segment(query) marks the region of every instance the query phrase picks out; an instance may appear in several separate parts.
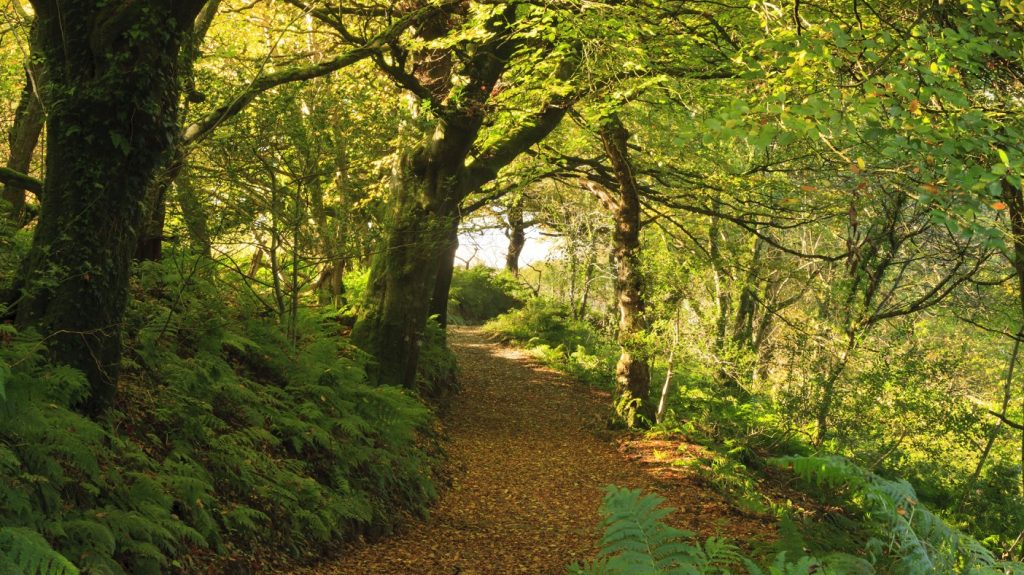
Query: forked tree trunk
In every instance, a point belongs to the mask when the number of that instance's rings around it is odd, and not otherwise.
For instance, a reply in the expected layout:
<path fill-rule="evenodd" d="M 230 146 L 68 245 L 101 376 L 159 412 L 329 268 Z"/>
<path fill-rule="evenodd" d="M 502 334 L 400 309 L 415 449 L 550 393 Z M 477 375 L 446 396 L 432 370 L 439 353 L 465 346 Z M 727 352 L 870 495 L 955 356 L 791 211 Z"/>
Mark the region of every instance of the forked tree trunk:
<path fill-rule="evenodd" d="M 49 140 L 46 176 L 41 213 L 31 249 L 22 270 L 23 298 L 16 311 L 19 326 L 34 329 L 45 335 L 52 360 L 83 371 L 92 390 L 84 406 L 94 413 L 106 408 L 116 393 L 121 354 L 121 325 L 127 300 L 129 269 L 143 215 L 141 206 L 152 177 L 175 139 L 178 98 L 177 65 L 182 36 L 203 4 L 198 0 L 151 0 L 147 2 L 113 3 L 102 0 L 36 0 L 35 4 L 42 48 L 51 80 L 49 98 Z"/>
<path fill-rule="evenodd" d="M 396 202 L 393 208 L 384 247 L 374 259 L 362 313 L 353 330 L 352 340 L 378 360 L 375 368 L 371 369 L 371 377 L 381 384 L 415 388 L 418 359 L 441 260 L 448 245 L 448 230 L 455 215 L 444 210 L 445 203 L 434 200 L 444 191 L 438 185 L 444 178 L 418 179 L 411 167 L 403 164 L 395 175 L 393 191 Z"/>
<path fill-rule="evenodd" d="M 495 86 L 520 44 L 511 37 L 518 12 L 513 4 L 495 13 L 484 26 L 494 35 L 476 47 L 457 84 L 452 81 L 452 54 L 438 50 L 417 55 L 412 78 L 404 71 L 389 69 L 386 63 L 378 62 L 402 84 L 417 83 L 417 93 L 430 95 L 443 118 L 420 145 L 404 154 L 392 178 L 392 213 L 383 247 L 375 258 L 365 300 L 352 334 L 353 341 L 377 359 L 378 365 L 370 377 L 378 383 L 415 388 L 420 346 L 433 301 L 446 303 L 449 280 L 437 281 L 440 270 L 454 264 L 453 237 L 459 223 L 459 206 L 466 196 L 495 178 L 499 170 L 555 128 L 568 109 L 567 97 L 558 97 L 520 129 L 467 163 L 476 141 Z M 429 40 L 445 35 L 458 19 L 449 14 L 439 14 L 437 19 L 426 23 L 418 30 L 421 39 Z M 575 64 L 560 66 L 555 75 L 569 75 L 576 69 Z"/>
<path fill-rule="evenodd" d="M 620 355 L 616 368 L 616 391 L 615 406 L 617 414 L 629 427 L 647 427 L 655 421 L 655 403 L 650 400 L 650 371 L 648 353 L 642 340 L 646 330 L 644 288 L 640 265 L 640 234 L 642 225 L 638 186 L 629 158 L 627 143 L 629 134 L 617 116 L 612 115 L 601 129 L 602 142 L 613 168 L 617 185 L 615 195 L 605 202 L 613 209 L 615 224 L 612 249 L 615 266 L 615 295 L 619 316 L 619 335 Z"/>

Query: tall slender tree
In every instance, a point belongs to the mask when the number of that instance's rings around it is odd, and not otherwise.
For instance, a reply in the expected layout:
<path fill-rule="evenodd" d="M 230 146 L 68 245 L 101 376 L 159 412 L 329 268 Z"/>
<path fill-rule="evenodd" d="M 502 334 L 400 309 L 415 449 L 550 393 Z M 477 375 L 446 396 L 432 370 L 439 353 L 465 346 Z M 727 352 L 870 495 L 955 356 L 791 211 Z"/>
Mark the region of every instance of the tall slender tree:
<path fill-rule="evenodd" d="M 602 201 L 613 214 L 612 255 L 615 271 L 614 290 L 619 319 L 618 339 L 620 354 L 616 367 L 616 413 L 631 427 L 641 427 L 654 424 L 656 404 L 650 400 L 650 363 L 643 339 L 646 334 L 646 300 L 640 262 L 640 235 L 642 228 L 640 193 L 635 170 L 630 159 L 628 141 L 630 135 L 617 113 L 604 119 L 599 132 L 604 149 L 612 168 L 615 184 L 614 189 L 601 194 Z"/>

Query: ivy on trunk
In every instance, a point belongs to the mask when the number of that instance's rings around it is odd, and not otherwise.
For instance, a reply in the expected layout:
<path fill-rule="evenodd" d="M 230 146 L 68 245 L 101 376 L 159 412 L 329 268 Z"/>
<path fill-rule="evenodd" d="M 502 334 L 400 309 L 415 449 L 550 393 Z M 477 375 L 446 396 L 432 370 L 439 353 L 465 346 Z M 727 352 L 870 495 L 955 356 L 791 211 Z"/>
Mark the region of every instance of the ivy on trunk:
<path fill-rule="evenodd" d="M 650 369 L 647 352 L 642 341 L 646 329 L 644 285 L 640 267 L 640 232 L 642 227 L 639 191 L 634 169 L 631 164 L 627 145 L 629 134 L 616 114 L 604 120 L 600 130 L 601 140 L 612 167 L 616 186 L 611 193 L 601 193 L 601 198 L 613 214 L 614 223 L 612 255 L 615 266 L 615 299 L 619 315 L 619 327 L 618 340 L 621 350 L 616 369 L 616 389 L 615 406 L 617 415 L 630 427 L 645 427 L 655 422 L 655 405 L 650 399 Z"/>
<path fill-rule="evenodd" d="M 127 300 L 129 268 L 142 222 L 146 190 L 175 138 L 179 86 L 176 66 L 183 35 L 204 3 L 199 0 L 112 3 L 101 0 L 36 0 L 35 6 L 40 45 L 50 79 L 49 93 L 47 171 L 40 216 L 32 247 L 21 272 L 22 297 L 17 307 L 17 322 L 23 328 L 34 328 L 46 336 L 52 359 L 83 371 L 92 387 L 85 406 L 94 413 L 108 406 L 116 391 L 121 353 L 121 325 Z"/>

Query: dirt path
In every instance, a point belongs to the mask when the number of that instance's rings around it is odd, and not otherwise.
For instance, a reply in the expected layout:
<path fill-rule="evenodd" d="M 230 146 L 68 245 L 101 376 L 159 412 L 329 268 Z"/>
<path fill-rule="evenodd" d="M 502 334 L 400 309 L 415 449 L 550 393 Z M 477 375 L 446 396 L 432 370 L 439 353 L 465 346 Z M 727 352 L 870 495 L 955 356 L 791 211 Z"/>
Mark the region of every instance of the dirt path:
<path fill-rule="evenodd" d="M 599 430 L 608 397 L 571 381 L 564 375 L 540 365 L 526 353 L 491 342 L 477 329 L 461 328 L 453 331 L 450 340 L 460 362 L 462 389 L 446 419 L 453 484 L 442 496 L 428 521 L 410 525 L 401 534 L 377 543 L 349 548 L 340 559 L 297 573 L 335 575 L 453 575 L 564 574 L 566 564 L 593 556 L 598 538 L 598 510 L 604 486 L 611 483 L 657 491 L 679 509 L 673 520 L 680 527 L 706 535 L 725 533 L 740 539 L 770 532 L 765 523 L 739 514 L 688 472 L 651 462 L 655 446 L 613 437 Z"/>

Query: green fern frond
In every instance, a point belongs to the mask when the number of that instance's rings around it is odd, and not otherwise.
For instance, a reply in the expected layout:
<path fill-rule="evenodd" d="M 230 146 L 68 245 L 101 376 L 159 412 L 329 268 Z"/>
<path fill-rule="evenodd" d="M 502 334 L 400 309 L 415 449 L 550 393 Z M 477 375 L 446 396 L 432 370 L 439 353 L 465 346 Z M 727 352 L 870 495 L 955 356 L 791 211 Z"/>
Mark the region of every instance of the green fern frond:
<path fill-rule="evenodd" d="M 62 555 L 53 550 L 49 543 L 38 533 L 30 529 L 17 527 L 1 527 L 0 532 L 0 566 L 5 562 L 16 568 L 15 573 L 21 573 L 25 575 L 78 575 L 79 571 L 72 562 Z"/>
<path fill-rule="evenodd" d="M 962 533 L 920 504 L 912 486 L 904 480 L 889 480 L 870 472 L 839 456 L 823 457 L 786 457 L 773 460 L 777 465 L 790 468 L 795 474 L 808 483 L 842 492 L 861 512 L 866 523 L 877 531 L 878 538 L 888 542 L 888 552 L 895 557 L 898 573 L 909 575 L 944 575 L 948 573 L 972 573 L 994 568 L 996 573 L 1010 572 L 1009 568 L 996 567 L 998 563 L 992 553 L 976 540 Z"/>
<path fill-rule="evenodd" d="M 739 559 L 733 547 L 719 540 L 712 540 L 706 550 L 691 541 L 693 534 L 670 526 L 661 521 L 674 510 L 663 506 L 664 499 L 655 494 L 643 494 L 639 491 L 609 486 L 600 512 L 604 516 L 604 534 L 601 540 L 601 549 L 596 560 L 585 567 L 576 567 L 577 572 L 586 575 L 666 575 L 728 572 L 718 569 Z"/>

